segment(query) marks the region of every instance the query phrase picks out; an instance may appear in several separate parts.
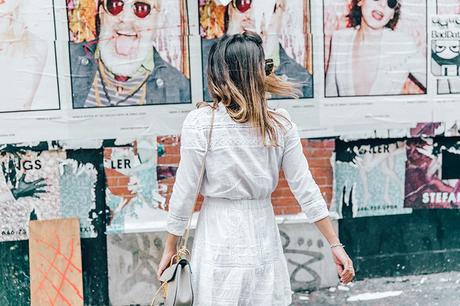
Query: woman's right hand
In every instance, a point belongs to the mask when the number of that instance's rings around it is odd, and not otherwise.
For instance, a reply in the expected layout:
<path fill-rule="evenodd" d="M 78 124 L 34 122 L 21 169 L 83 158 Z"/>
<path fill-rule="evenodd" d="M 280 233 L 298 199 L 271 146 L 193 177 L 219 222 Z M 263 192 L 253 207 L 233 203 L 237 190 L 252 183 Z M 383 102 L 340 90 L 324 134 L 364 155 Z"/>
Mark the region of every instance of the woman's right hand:
<path fill-rule="evenodd" d="M 354 272 L 353 264 L 350 258 L 344 249 L 343 246 L 336 246 L 338 247 L 333 247 L 332 250 L 333 259 L 336 265 L 337 270 L 340 277 L 340 281 L 345 284 L 346 284 L 352 281 L 355 275 L 355 270 Z"/>

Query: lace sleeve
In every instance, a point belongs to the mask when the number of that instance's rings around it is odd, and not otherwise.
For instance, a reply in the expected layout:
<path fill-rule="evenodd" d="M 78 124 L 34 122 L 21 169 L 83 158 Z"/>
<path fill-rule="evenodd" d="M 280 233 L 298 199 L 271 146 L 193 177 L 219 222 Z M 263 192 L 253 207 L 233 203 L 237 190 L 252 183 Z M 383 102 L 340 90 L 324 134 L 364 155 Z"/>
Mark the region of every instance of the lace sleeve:
<path fill-rule="evenodd" d="M 302 209 L 305 213 L 308 221 L 312 223 L 320 220 L 328 216 L 329 214 L 327 206 L 319 189 L 312 176 L 308 166 L 308 163 L 303 153 L 302 147 L 295 123 L 291 123 L 291 125 L 285 136 L 283 157 L 282 162 L 282 168 L 289 186 Z"/>
<path fill-rule="evenodd" d="M 201 110 L 195 110 L 188 115 L 184 122 L 181 134 L 180 163 L 176 174 L 176 178 L 169 204 L 167 224 L 167 231 L 172 234 L 179 236 L 183 236 L 188 221 L 191 216 L 198 184 L 200 171 L 205 153 L 206 149 L 206 134 L 204 128 L 200 127 L 198 117 Z"/>

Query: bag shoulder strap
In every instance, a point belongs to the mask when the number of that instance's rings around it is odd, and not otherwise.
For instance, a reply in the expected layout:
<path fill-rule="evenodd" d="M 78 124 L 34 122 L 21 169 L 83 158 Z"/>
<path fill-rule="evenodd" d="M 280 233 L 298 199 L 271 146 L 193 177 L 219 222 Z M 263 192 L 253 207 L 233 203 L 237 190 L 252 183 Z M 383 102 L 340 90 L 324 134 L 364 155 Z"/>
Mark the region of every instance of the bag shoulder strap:
<path fill-rule="evenodd" d="M 199 179 L 196 190 L 195 194 L 194 203 L 183 238 L 183 241 L 179 249 L 181 251 L 188 253 L 187 248 L 186 250 L 187 243 L 189 236 L 192 217 L 194 212 L 197 205 L 199 196 L 203 181 L 205 169 L 205 164 L 206 158 L 210 149 L 210 147 L 215 117 L 215 106 L 211 106 L 212 110 L 211 119 L 211 124 L 210 129 L 208 135 L 206 150 L 203 158 L 202 165 L 200 170 Z"/>

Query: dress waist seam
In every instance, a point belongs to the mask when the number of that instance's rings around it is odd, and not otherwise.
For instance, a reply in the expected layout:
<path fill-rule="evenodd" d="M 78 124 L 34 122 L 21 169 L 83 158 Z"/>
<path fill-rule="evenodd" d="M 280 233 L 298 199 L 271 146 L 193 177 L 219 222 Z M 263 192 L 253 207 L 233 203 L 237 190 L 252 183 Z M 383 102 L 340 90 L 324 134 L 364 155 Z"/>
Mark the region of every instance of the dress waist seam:
<path fill-rule="evenodd" d="M 212 205 L 224 205 L 224 206 L 228 205 L 236 207 L 246 206 L 249 208 L 263 207 L 272 206 L 271 199 L 271 197 L 256 199 L 232 199 L 215 197 L 211 197 L 205 196 L 203 204 Z"/>

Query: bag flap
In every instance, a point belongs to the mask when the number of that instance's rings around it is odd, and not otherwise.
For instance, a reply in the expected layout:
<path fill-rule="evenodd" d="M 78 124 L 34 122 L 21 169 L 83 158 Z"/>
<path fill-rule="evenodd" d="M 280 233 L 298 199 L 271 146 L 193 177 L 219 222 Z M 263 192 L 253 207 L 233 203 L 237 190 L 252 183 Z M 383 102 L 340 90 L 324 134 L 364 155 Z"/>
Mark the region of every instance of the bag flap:
<path fill-rule="evenodd" d="M 160 277 L 160 281 L 163 282 L 168 282 L 174 279 L 178 266 L 179 265 L 184 266 L 189 264 L 187 260 L 186 259 L 182 259 L 178 262 L 170 266 L 166 269 L 163 272 Z"/>

